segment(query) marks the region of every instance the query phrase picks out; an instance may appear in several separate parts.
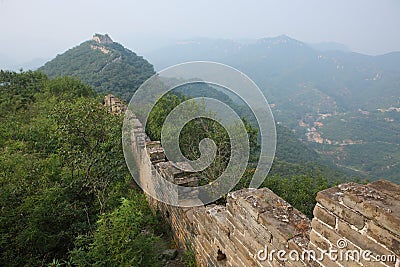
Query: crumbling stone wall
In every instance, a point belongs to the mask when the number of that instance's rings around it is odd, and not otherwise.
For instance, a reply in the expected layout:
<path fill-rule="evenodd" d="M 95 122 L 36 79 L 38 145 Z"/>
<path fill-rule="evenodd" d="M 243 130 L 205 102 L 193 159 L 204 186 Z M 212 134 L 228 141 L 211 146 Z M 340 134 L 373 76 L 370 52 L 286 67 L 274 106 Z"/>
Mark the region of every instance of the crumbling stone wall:
<path fill-rule="evenodd" d="M 100 44 L 108 44 L 113 43 L 113 41 L 108 35 L 108 34 L 103 35 L 101 34 L 94 34 L 92 40 Z"/>
<path fill-rule="evenodd" d="M 319 192 L 312 222 L 303 214 L 267 188 L 255 189 L 244 189 L 227 194 L 227 206 L 215 205 L 204 205 L 194 194 L 191 199 L 200 205 L 192 208 L 182 208 L 168 205 L 148 196 L 148 201 L 153 208 L 159 210 L 172 229 L 176 243 L 181 247 L 186 249 L 190 247 L 194 250 L 199 266 L 400 266 L 400 186 L 386 181 L 378 181 L 365 185 L 350 183 L 344 184 Z M 180 164 L 167 161 L 160 143 L 149 139 L 144 132 L 141 123 L 135 116 L 131 115 L 134 127 L 132 135 L 132 147 L 137 154 L 136 159 L 141 185 L 157 195 L 168 194 L 168 190 L 162 190 L 152 183 L 152 176 L 157 175 L 176 184 L 192 186 L 197 183 L 196 174 L 178 169 Z M 324 251 L 338 250 L 344 245 L 347 250 L 371 251 L 372 259 L 379 255 L 393 255 L 394 260 L 382 262 L 367 261 L 363 259 L 333 260 L 326 255 L 322 258 Z M 317 253 L 313 258 L 312 250 Z"/>
<path fill-rule="evenodd" d="M 120 114 L 125 112 L 126 110 L 126 105 L 119 99 L 113 95 L 111 94 L 109 94 L 104 97 L 104 105 L 109 108 L 109 110 L 111 113 Z"/>

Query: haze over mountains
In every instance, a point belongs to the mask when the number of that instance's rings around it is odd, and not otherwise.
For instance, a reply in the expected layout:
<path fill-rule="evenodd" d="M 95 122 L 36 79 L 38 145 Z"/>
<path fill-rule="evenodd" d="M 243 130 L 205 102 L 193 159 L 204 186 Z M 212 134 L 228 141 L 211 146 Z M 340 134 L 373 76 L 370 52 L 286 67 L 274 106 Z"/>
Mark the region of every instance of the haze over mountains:
<path fill-rule="evenodd" d="M 265 38 L 244 44 L 229 40 L 197 39 L 179 43 L 156 51 L 146 56 L 158 69 L 182 62 L 196 60 L 208 60 L 221 62 L 237 68 L 252 78 L 267 97 L 272 106 L 275 119 L 294 130 L 299 138 L 314 146 L 317 151 L 335 164 L 346 167 L 373 178 L 399 179 L 397 174 L 400 170 L 400 129 L 399 125 L 400 103 L 400 51 L 378 56 L 370 56 L 347 51 L 344 46 L 330 45 L 321 46 L 309 45 L 284 35 L 273 38 Z"/>
<path fill-rule="evenodd" d="M 397 78 L 400 71 L 396 64 L 400 59 L 400 51 L 380 56 L 370 56 L 338 50 L 320 51 L 305 43 L 298 41 L 287 36 L 283 35 L 273 38 L 264 38 L 252 43 L 243 44 L 230 40 L 198 39 L 180 43 L 160 49 L 147 55 L 146 58 L 155 65 L 156 69 L 161 69 L 182 62 L 200 60 L 212 60 L 232 65 L 247 74 L 254 79 L 261 89 L 274 101 L 281 95 L 286 95 L 305 87 L 314 88 L 327 96 L 335 97 L 339 108 L 355 108 L 366 107 L 379 108 L 381 104 L 389 106 L 396 103 L 396 87 L 391 82 Z M 371 97 L 378 96 L 376 88 L 379 88 L 379 99 L 378 103 Z"/>
<path fill-rule="evenodd" d="M 34 70 L 40 67 L 46 62 L 50 59 L 40 58 L 34 58 L 30 60 L 26 61 L 17 60 L 8 56 L 4 54 L 0 54 L 0 68 L 3 69 L 7 69 L 16 71 L 22 68 L 22 69 L 26 70 L 27 69 Z"/>
<path fill-rule="evenodd" d="M 378 56 L 370 56 L 346 51 L 345 47 L 335 44 L 327 44 L 320 46 L 310 45 L 283 35 L 277 37 L 260 39 L 254 42 L 241 43 L 230 40 L 212 39 L 203 38 L 182 42 L 162 48 L 144 56 L 158 69 L 186 61 L 205 60 L 221 62 L 237 68 L 254 80 L 266 96 L 272 108 L 276 120 L 294 131 L 297 137 L 310 145 L 323 158 L 333 164 L 356 172 L 372 179 L 382 178 L 396 180 L 400 171 L 400 142 L 399 138 L 400 124 L 400 70 L 398 66 L 400 62 L 400 51 Z M 91 40 L 67 51 L 46 64 L 40 70 L 51 76 L 69 75 L 78 77 L 95 88 L 99 92 L 111 92 L 128 100 L 136 88 L 146 79 L 154 73 L 152 66 L 143 59 L 121 45 L 111 41 L 98 42 Z"/>

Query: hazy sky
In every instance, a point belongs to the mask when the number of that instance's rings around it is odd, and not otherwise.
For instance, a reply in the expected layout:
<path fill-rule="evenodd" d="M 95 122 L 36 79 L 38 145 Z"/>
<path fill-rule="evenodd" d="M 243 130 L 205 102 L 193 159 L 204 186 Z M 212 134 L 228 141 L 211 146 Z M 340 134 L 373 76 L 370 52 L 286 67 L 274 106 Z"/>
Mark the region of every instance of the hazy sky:
<path fill-rule="evenodd" d="M 171 41 L 196 37 L 239 38 L 256 38 L 269 37 L 285 34 L 302 41 L 311 43 L 329 41 L 333 41 L 345 44 L 354 51 L 370 54 L 380 54 L 392 51 L 400 51 L 400 0 L 278 0 L 274 1 L 260 0 L 157 0 L 129 0 L 125 1 L 81 0 L 0 0 L 0 30 L 1 34 L 0 51 L 0 61 L 6 57 L 22 62 L 36 58 L 50 58 L 90 38 L 95 33 L 109 33 L 112 38 L 139 53 L 148 51 Z"/>

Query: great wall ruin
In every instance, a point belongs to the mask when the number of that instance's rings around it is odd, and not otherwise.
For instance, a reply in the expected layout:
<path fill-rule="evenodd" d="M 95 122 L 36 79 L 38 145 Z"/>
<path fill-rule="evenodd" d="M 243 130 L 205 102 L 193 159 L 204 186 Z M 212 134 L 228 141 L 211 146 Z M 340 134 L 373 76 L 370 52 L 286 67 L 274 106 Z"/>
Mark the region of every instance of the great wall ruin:
<path fill-rule="evenodd" d="M 172 229 L 176 243 L 182 248 L 194 250 L 198 266 L 400 266 L 400 186 L 384 180 L 380 180 L 366 185 L 347 183 L 319 192 L 317 196 L 317 204 L 314 210 L 314 217 L 311 221 L 303 214 L 267 188 L 241 190 L 228 193 L 226 206 L 212 204 L 202 205 L 201 199 L 194 195 L 189 197 L 200 206 L 188 208 L 173 206 L 160 202 L 150 196 L 146 197 L 151 207 L 159 210 Z M 155 188 L 151 181 L 155 174 L 173 183 L 185 186 L 194 186 L 197 182 L 195 174 L 180 169 L 180 165 L 166 160 L 163 149 L 158 141 L 151 141 L 144 132 L 142 124 L 133 113 L 129 116 L 133 126 L 131 140 L 141 186 L 151 187 L 156 194 L 169 194 L 163 190 Z"/>

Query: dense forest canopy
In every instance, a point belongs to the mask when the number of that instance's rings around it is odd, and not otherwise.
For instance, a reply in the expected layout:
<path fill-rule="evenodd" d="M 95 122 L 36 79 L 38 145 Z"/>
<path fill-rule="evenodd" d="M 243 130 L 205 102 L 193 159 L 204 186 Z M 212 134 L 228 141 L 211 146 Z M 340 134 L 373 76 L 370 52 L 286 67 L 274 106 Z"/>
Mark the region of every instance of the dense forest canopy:
<path fill-rule="evenodd" d="M 67 77 L 51 79 L 39 72 L 30 72 L 19 73 L 0 71 L 0 84 L 1 127 L 0 136 L 1 149 L 0 158 L 0 261 L 3 266 L 36 266 L 66 263 L 82 266 L 94 264 L 104 266 L 126 265 L 137 266 L 154 266 L 158 264 L 156 254 L 169 244 L 160 238 L 163 234 L 160 230 L 160 220 L 151 213 L 142 192 L 132 185 L 131 178 L 124 161 L 120 139 L 121 135 L 122 116 L 112 115 L 101 104 L 102 100 L 86 85 L 76 79 Z"/>
<path fill-rule="evenodd" d="M 344 181 L 360 181 L 359 177 L 355 176 L 352 172 L 346 173 L 320 159 L 317 153 L 299 141 L 291 131 L 285 127 L 277 124 L 277 147 L 275 159 L 270 173 L 261 186 L 269 188 L 292 204 L 298 209 L 310 217 L 316 203 L 315 199 L 317 192 Z M 199 173 L 202 178 L 200 184 L 209 183 L 216 179 L 226 168 L 231 153 L 228 133 L 220 124 L 210 119 L 199 118 L 191 121 L 185 125 L 180 134 L 179 144 L 183 155 L 192 160 L 199 158 L 200 154 L 198 145 L 203 138 L 211 138 L 217 146 L 216 160 L 207 168 Z M 185 95 L 181 94 L 189 91 L 181 87 L 180 90 L 175 90 L 159 99 L 151 111 L 146 128 L 146 132 L 152 140 L 160 140 L 162 127 L 167 116 L 176 106 L 192 97 L 194 93 Z M 244 117 L 242 119 L 247 131 L 250 148 L 250 157 L 246 171 L 233 190 L 238 190 L 249 186 L 258 161 L 259 151 L 258 128 L 247 121 L 253 119 Z M 206 85 L 202 84 L 195 85 L 191 84 L 190 89 L 198 89 L 195 94 L 197 97 L 215 95 L 219 95 Z M 248 115 L 243 108 L 236 105 L 226 98 L 225 103 L 229 104 L 240 113 Z M 226 198 L 221 198 L 217 203 L 223 204 Z M 191 109 L 200 109 L 200 106 L 193 105 Z"/>

